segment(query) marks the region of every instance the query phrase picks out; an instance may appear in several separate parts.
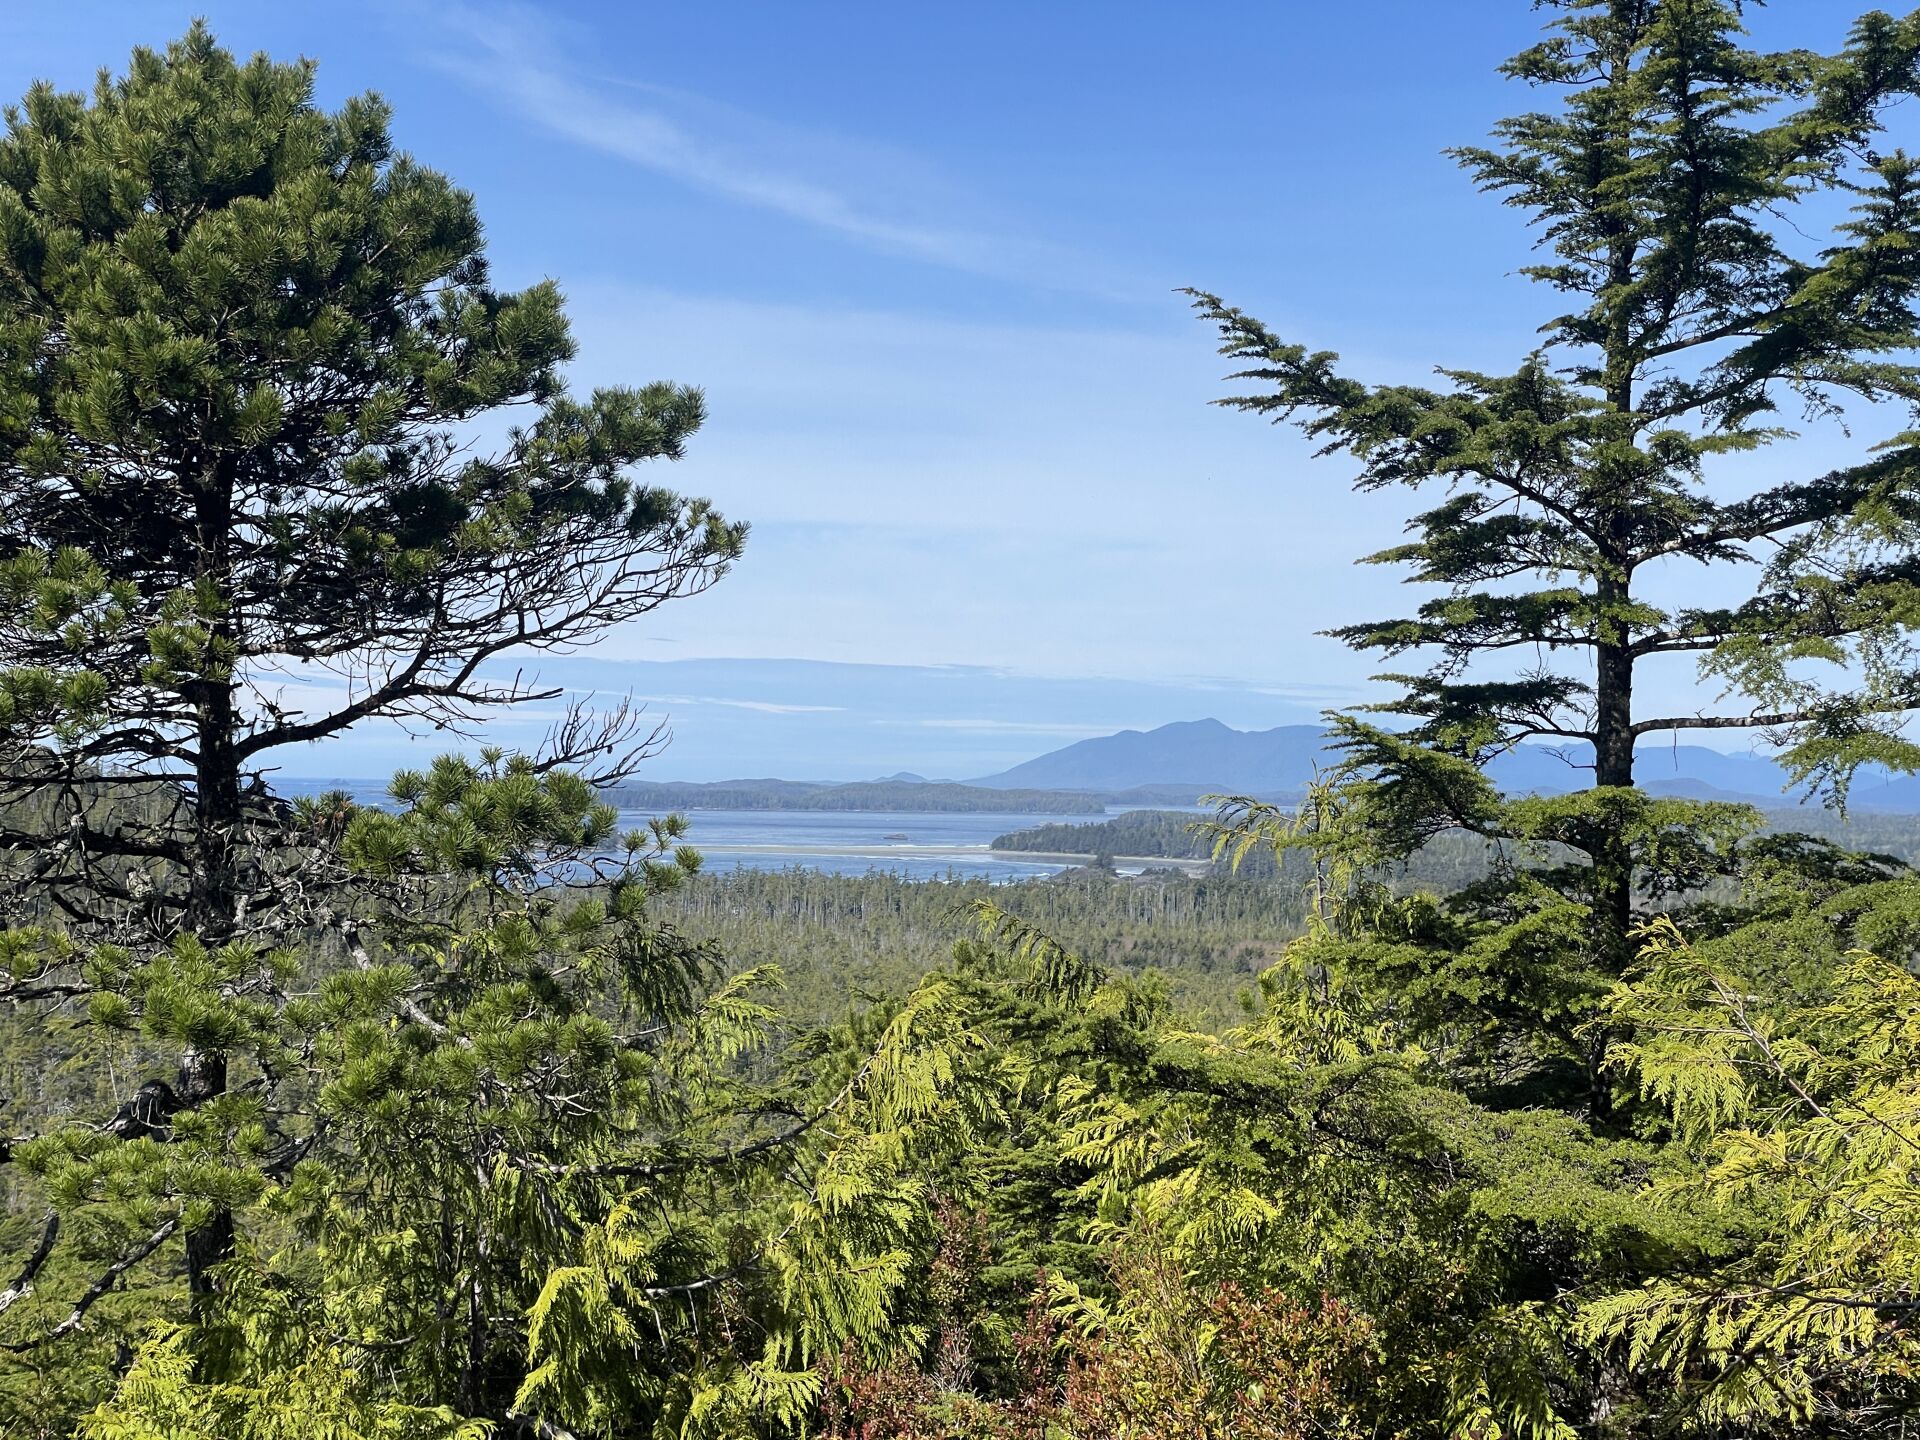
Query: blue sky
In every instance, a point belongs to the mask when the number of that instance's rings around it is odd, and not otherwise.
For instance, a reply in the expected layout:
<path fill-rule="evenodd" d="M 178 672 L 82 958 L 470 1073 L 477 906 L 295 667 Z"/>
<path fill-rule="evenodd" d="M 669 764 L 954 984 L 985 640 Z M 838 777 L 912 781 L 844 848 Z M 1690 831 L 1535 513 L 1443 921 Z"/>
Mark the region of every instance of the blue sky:
<path fill-rule="evenodd" d="M 399 143 L 476 193 L 501 283 L 557 277 L 573 302 L 580 385 L 671 378 L 705 386 L 712 418 L 685 461 L 655 476 L 754 524 L 746 559 L 718 588 L 608 637 L 591 657 L 545 663 L 546 676 L 573 689 L 646 695 L 678 736 L 656 775 L 983 773 L 1084 734 L 1212 714 L 1246 727 L 1294 722 L 1367 694 L 1370 664 L 1314 632 L 1408 605 L 1392 574 L 1350 564 L 1395 538 L 1405 496 L 1351 496 L 1341 460 L 1314 460 L 1295 436 L 1210 407 L 1224 365 L 1174 289 L 1211 288 L 1372 379 L 1419 379 L 1437 363 L 1508 370 L 1528 348 L 1547 299 L 1511 273 L 1530 253 L 1520 216 L 1477 194 L 1441 152 L 1531 102 L 1494 67 L 1534 35 L 1540 16 L 1521 0 L 1219 3 L 438 5 L 143 3 L 13 6 L 0 13 L 0 93 L 17 96 L 36 76 L 79 87 L 138 43 L 162 43 L 202 12 L 229 48 L 315 57 L 324 102 L 376 88 L 394 105 Z M 378 726 L 289 762 L 294 773 L 363 774 L 418 758 L 419 743 Z M 1854 4 L 1793 0 L 1754 17 L 1764 43 L 1836 46 Z M 1825 432 L 1761 468 L 1824 467 L 1857 449 Z M 1654 684 L 1679 697 L 1692 683 L 1681 671 Z"/>

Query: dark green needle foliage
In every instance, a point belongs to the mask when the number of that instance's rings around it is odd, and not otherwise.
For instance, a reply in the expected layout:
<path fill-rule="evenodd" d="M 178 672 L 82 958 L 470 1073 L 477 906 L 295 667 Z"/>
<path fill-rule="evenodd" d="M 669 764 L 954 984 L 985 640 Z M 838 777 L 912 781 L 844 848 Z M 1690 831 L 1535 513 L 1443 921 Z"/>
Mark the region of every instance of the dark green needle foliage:
<path fill-rule="evenodd" d="M 1916 173 L 1884 127 L 1920 84 L 1920 18 L 1865 17 L 1835 55 L 1751 50 L 1732 0 L 1549 0 L 1547 39 L 1507 66 L 1550 104 L 1458 158 L 1537 226 L 1543 343 L 1508 376 L 1444 370 L 1432 386 L 1370 386 L 1206 295 L 1249 390 L 1230 404 L 1297 423 L 1371 487 L 1424 491 L 1393 562 L 1436 598 L 1339 636 L 1407 664 L 1385 724 L 1340 717 L 1347 762 L 1290 811 L 1247 799 L 1156 848 L 1276 863 L 1182 879 L 1086 874 L 999 891 L 792 872 L 706 877 L 678 816 L 621 833 L 614 790 L 656 739 L 629 709 L 564 715 L 537 755 L 482 748 L 397 775 L 382 807 L 271 793 L 275 760 L 374 716 L 450 732 L 546 692 L 514 667 L 707 586 L 741 550 L 742 528 L 641 479 L 643 461 L 676 459 L 702 419 L 698 392 L 669 384 L 568 395 L 569 338 L 555 287 L 496 288 L 469 196 L 393 150 L 379 101 L 317 107 L 310 67 L 234 61 L 200 28 L 84 97 L 32 91 L 0 147 L 0 1433 L 121 1440 L 309 1435 L 1052 1440 L 1651 1440 L 1655 1437 L 1905 1436 L 1916 1390 L 1920 882 L 1901 860 L 1773 829 L 1748 807 L 1655 796 L 1634 785 L 1635 742 L 1705 728 L 1757 731 L 1837 805 L 1862 765 L 1920 768 L 1900 722 L 1920 704 L 1920 395 Z M 1596 784 L 1568 797 L 1502 796 L 1481 767 L 1524 740 L 1563 742 Z M 1749 482 L 1754 452 L 1843 420 L 1859 451 L 1840 469 Z M 1635 700 L 1650 667 L 1700 664 L 1711 699 L 1662 715 Z M 1656 601 L 1671 574 L 1707 577 L 1726 604 Z M 966 901 L 981 933 L 934 959 Z"/>
<path fill-rule="evenodd" d="M 1508 376 L 1443 370 L 1439 387 L 1369 386 L 1340 374 L 1336 356 L 1287 342 L 1209 295 L 1197 300 L 1260 389 L 1225 404 L 1298 422 L 1311 438 L 1360 460 L 1359 488 L 1432 488 L 1445 496 L 1409 522 L 1412 540 L 1371 557 L 1445 591 L 1411 616 L 1344 627 L 1340 639 L 1390 655 L 1431 648 L 1438 658 L 1388 709 L 1421 719 L 1420 739 L 1471 757 L 1524 738 L 1552 737 L 1590 746 L 1597 786 L 1631 784 L 1635 738 L 1708 727 L 1777 731 L 1802 776 L 1840 783 L 1866 760 L 1913 761 L 1918 753 L 1888 735 L 1892 718 L 1920 703 L 1909 633 L 1915 623 L 1916 435 L 1904 422 L 1920 399 L 1915 291 L 1920 284 L 1920 168 L 1901 151 L 1881 152 L 1884 113 L 1915 88 L 1920 21 L 1866 17 L 1839 55 L 1759 54 L 1740 47 L 1739 7 L 1724 0 L 1564 0 L 1552 39 L 1508 62 L 1507 74 L 1565 98 L 1562 109 L 1502 122 L 1498 148 L 1455 152 L 1483 187 L 1529 215 L 1546 255 L 1526 272 L 1571 308 L 1544 320 L 1544 347 Z M 1796 418 L 1847 415 L 1873 436 L 1855 465 L 1733 493 L 1742 454 L 1790 440 Z M 1727 705 L 1699 714 L 1638 714 L 1633 707 L 1635 670 L 1668 656 L 1697 657 L 1730 686 Z M 1749 600 L 1722 608 L 1658 607 L 1639 593 L 1657 570 L 1685 564 L 1751 573 Z M 1513 652 L 1544 656 L 1537 670 L 1500 662 Z M 1848 215 L 1809 240 L 1837 203 Z"/>
<path fill-rule="evenodd" d="M 81 97 L 37 86 L 9 116 L 0 159 L 0 978 L 9 1040 L 51 1077 L 37 1106 L 9 1097 L 7 1274 L 0 1295 L 0 1430 L 61 1435 L 100 1401 L 83 1428 L 96 1435 L 476 1434 L 481 1421 L 540 1434 L 734 1434 L 804 1415 L 821 1353 L 894 1344 L 888 1310 L 926 1224 L 913 1170 L 924 1152 L 957 1143 L 987 1091 L 955 1080 L 973 1049 L 947 987 L 931 982 L 867 1027 L 865 1047 L 821 1042 L 776 1020 L 777 969 L 727 976 L 719 954 L 653 917 L 654 901 L 698 866 L 672 819 L 623 838 L 597 791 L 628 774 L 654 737 L 630 709 L 565 713 L 540 756 L 446 760 L 396 781 L 390 815 L 327 796 L 289 806 L 262 779 L 285 751 L 377 716 L 453 732 L 503 706 L 558 698 L 514 667 L 705 588 L 740 553 L 744 528 L 639 478 L 641 462 L 677 459 L 704 415 L 699 392 L 668 383 L 570 396 L 561 373 L 574 352 L 557 287 L 493 282 L 472 197 L 395 149 L 379 99 L 318 107 L 311 65 L 234 60 L 199 26 Z"/>
<path fill-rule="evenodd" d="M 1508 375 L 1442 369 L 1435 385 L 1369 385 L 1342 372 L 1336 355 L 1291 342 L 1211 295 L 1196 297 L 1252 388 L 1223 404 L 1295 423 L 1323 449 L 1358 461 L 1357 488 L 1421 490 L 1407 541 L 1368 557 L 1437 592 L 1411 614 L 1341 627 L 1338 639 L 1389 658 L 1427 656 L 1376 709 L 1411 723 L 1391 732 L 1352 716 L 1339 720 L 1352 778 L 1343 842 L 1390 862 L 1438 831 L 1463 827 L 1502 844 L 1510 873 L 1423 914 L 1400 911 L 1368 944 L 1373 963 L 1434 1003 L 1426 1015 L 1500 1084 L 1527 1073 L 1511 1027 L 1529 1009 L 1544 1023 L 1536 1061 L 1574 1087 L 1563 1099 L 1604 1111 L 1600 1039 L 1574 1040 L 1584 1012 L 1632 958 L 1636 922 L 1732 875 L 1749 820 L 1727 807 L 1651 800 L 1633 789 L 1636 745 L 1699 731 L 1748 731 L 1776 745 L 1805 788 L 1841 806 L 1860 766 L 1920 767 L 1920 749 L 1900 728 L 1920 699 L 1920 434 L 1917 430 L 1920 166 L 1886 136 L 1891 113 L 1920 86 L 1920 17 L 1864 16 L 1834 54 L 1749 49 L 1734 0 L 1555 0 L 1548 37 L 1504 68 L 1557 106 L 1501 122 L 1490 145 L 1453 152 L 1482 188 L 1523 213 L 1538 235 L 1539 261 L 1525 271 L 1550 297 L 1539 348 Z M 1570 798 L 1509 803 L 1484 783 L 1475 767 L 1523 740 L 1556 744 L 1592 773 L 1593 789 Z M 1858 455 L 1840 468 L 1796 475 L 1752 458 L 1771 446 L 1787 457 L 1800 427 L 1843 427 Z M 1662 711 L 1637 698 L 1637 686 L 1697 664 L 1701 703 Z M 1656 595 L 1734 593 L 1724 604 L 1673 603 Z"/>
<path fill-rule="evenodd" d="M 393 149 L 383 104 L 365 96 L 330 114 L 315 106 L 310 65 L 238 64 L 198 26 L 164 54 L 140 50 L 124 78 L 103 77 L 90 99 L 39 85 L 13 110 L 0 149 L 0 652 L 0 733 L 9 842 L 31 850 L 38 890 L 15 901 L 60 912 L 96 941 L 190 935 L 215 950 L 288 924 L 299 889 L 264 882 L 276 819 L 251 776 L 281 747 L 325 738 L 368 716 L 407 716 L 440 727 L 534 693 L 487 670 L 494 657 L 572 643 L 712 580 L 738 550 L 742 533 L 697 503 L 633 482 L 633 462 L 676 456 L 702 416 L 698 392 L 665 384 L 568 398 L 558 372 L 573 351 L 555 286 L 506 291 L 491 284 L 471 197 Z M 191 1108 L 228 1088 L 219 1037 L 187 1032 L 178 1085 Z M 187 1238 L 196 1288 L 232 1241 L 219 1208 Z M 569 726 L 556 761 L 617 750 L 621 719 Z"/>

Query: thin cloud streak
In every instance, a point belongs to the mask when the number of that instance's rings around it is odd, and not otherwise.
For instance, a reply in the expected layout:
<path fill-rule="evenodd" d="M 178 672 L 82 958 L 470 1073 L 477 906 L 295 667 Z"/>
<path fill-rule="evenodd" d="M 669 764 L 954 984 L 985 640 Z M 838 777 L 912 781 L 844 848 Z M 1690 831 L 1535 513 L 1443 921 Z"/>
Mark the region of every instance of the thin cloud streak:
<path fill-rule="evenodd" d="M 918 223 L 883 215 L 848 190 L 786 169 L 753 143 L 752 132 L 771 133 L 771 121 L 662 87 L 624 81 L 622 88 L 701 111 L 710 125 L 729 117 L 746 139 L 713 138 L 657 107 L 647 108 L 610 98 L 593 78 L 569 68 L 556 52 L 549 18 L 524 6 L 487 9 L 457 7 L 443 14 L 444 24 L 472 48 L 466 55 L 433 53 L 430 62 L 489 94 L 503 94 L 524 117 L 569 140 L 723 198 L 843 235 L 868 248 L 980 276 L 1015 280 L 1112 299 L 1137 299 L 1152 287 L 1098 284 L 1087 258 L 1046 243 L 964 227 Z M 779 127 L 787 139 L 802 138 L 790 127 Z"/>
<path fill-rule="evenodd" d="M 1009 721 L 986 719 L 924 719 L 908 723 L 920 728 L 986 734 L 1092 737 L 1111 733 L 1125 727 L 1043 722 Z M 886 725 L 900 722 L 877 722 Z"/>
<path fill-rule="evenodd" d="M 801 704 L 701 696 L 645 696 L 637 698 L 649 704 L 672 706 L 717 706 L 778 715 L 829 713 L 842 713 L 847 707 L 837 705 Z"/>

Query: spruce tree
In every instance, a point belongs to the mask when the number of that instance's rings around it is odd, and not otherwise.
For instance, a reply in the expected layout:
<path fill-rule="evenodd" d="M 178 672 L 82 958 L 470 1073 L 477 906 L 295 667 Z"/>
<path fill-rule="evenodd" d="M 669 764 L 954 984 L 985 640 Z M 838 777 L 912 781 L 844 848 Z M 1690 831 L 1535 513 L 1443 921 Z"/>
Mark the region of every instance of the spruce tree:
<path fill-rule="evenodd" d="M 1759 52 L 1745 46 L 1738 0 L 1554 0 L 1550 37 L 1507 62 L 1505 74 L 1562 99 L 1558 108 L 1502 121 L 1491 145 L 1452 152 L 1480 185 L 1530 217 L 1544 256 L 1526 271 L 1566 307 L 1544 318 L 1542 347 L 1505 375 L 1444 368 L 1437 385 L 1368 385 L 1343 373 L 1334 354 L 1288 341 L 1210 294 L 1195 299 L 1254 389 L 1220 403 L 1297 424 L 1327 452 L 1354 456 L 1362 491 L 1401 486 L 1443 493 L 1408 521 L 1411 539 L 1371 556 L 1441 590 L 1412 614 L 1345 626 L 1332 633 L 1365 652 L 1433 656 L 1374 708 L 1413 722 L 1392 732 L 1347 716 L 1338 722 L 1354 770 L 1372 777 L 1364 829 L 1394 854 L 1449 826 L 1554 844 L 1582 857 L 1560 886 L 1585 906 L 1593 991 L 1631 958 L 1637 902 L 1696 883 L 1747 822 L 1730 811 L 1657 808 L 1634 788 L 1636 744 L 1701 731 L 1749 730 L 1778 746 L 1794 777 L 1840 803 L 1861 765 L 1920 768 L 1920 749 L 1899 727 L 1920 701 L 1920 434 L 1905 425 L 1920 400 L 1915 290 L 1920 281 L 1920 164 L 1884 140 L 1888 110 L 1920 85 L 1920 16 L 1865 15 L 1836 54 Z M 1592 772 L 1593 789 L 1575 803 L 1506 811 L 1470 768 L 1528 739 L 1557 743 Z M 1743 458 L 1794 439 L 1795 412 L 1870 433 L 1857 458 L 1838 468 L 1739 487 Z M 1716 702 L 1662 711 L 1639 699 L 1649 666 L 1694 660 Z M 1728 603 L 1662 604 L 1649 597 L 1658 576 L 1676 570 L 1717 587 L 1744 580 L 1744 597 Z"/>

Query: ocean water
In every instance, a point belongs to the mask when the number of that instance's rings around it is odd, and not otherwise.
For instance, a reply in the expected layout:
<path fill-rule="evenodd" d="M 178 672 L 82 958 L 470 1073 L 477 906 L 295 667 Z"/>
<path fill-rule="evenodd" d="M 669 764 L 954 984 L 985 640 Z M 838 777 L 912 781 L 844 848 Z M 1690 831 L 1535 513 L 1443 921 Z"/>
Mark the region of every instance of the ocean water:
<path fill-rule="evenodd" d="M 1068 815 L 692 810 L 685 842 L 702 852 L 708 870 L 806 868 L 851 875 L 882 871 L 914 879 L 967 878 L 1000 882 L 1049 875 L 1070 868 L 1065 862 L 1017 859 L 991 853 L 990 841 L 1007 832 L 1047 824 L 1081 824 L 1100 819 L 1098 815 Z M 356 780 L 286 780 L 274 788 L 289 795 L 344 789 L 362 804 L 390 805 L 381 783 Z M 622 830 L 643 827 L 654 811 L 621 811 Z"/>
<path fill-rule="evenodd" d="M 915 879 L 945 878 L 948 874 L 997 882 L 1053 874 L 1069 867 L 1065 863 L 1019 860 L 993 855 L 988 846 L 995 837 L 1016 830 L 1049 823 L 1084 823 L 1099 816 L 1049 816 L 990 814 L 690 810 L 687 841 L 702 852 L 709 868 L 781 869 L 796 865 L 836 873 L 863 874 L 877 869 Z M 650 815 L 622 812 L 625 824 L 642 824 Z"/>

